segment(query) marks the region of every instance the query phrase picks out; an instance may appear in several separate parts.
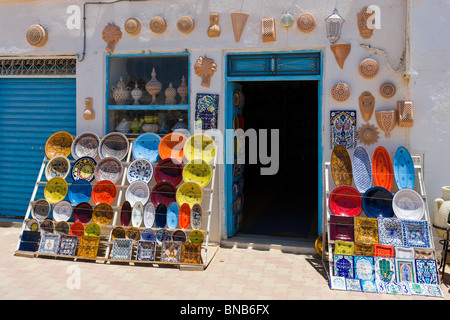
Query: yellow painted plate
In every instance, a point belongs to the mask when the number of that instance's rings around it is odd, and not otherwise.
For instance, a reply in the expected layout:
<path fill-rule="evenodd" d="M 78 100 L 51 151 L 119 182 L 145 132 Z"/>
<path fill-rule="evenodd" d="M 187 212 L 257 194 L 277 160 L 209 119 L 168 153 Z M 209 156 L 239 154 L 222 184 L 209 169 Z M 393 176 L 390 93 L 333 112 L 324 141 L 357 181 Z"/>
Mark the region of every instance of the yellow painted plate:
<path fill-rule="evenodd" d="M 47 141 L 45 145 L 45 152 L 46 156 L 50 159 L 54 158 L 55 156 L 62 155 L 68 158 L 71 153 L 71 147 L 74 139 L 72 135 L 68 132 L 64 131 L 59 131 L 50 136 Z"/>
<path fill-rule="evenodd" d="M 51 204 L 54 204 L 58 202 L 63 200 L 66 196 L 68 191 L 68 186 L 66 182 L 63 178 L 57 177 L 50 179 L 46 185 L 44 191 L 44 196 L 47 201 Z"/>
<path fill-rule="evenodd" d="M 186 182 L 184 183 L 178 187 L 176 194 L 176 201 L 179 207 L 184 203 L 188 203 L 191 208 L 193 204 L 198 203 L 202 203 L 203 199 L 203 193 L 202 189 L 198 183 L 194 182 Z"/>
<path fill-rule="evenodd" d="M 107 225 L 112 220 L 113 216 L 113 210 L 111 206 L 109 204 L 105 203 L 100 203 L 94 207 L 92 214 L 92 218 L 93 222 L 98 224 L 99 225 Z"/>
<path fill-rule="evenodd" d="M 97 223 L 93 222 L 92 222 L 88 224 L 87 224 L 84 230 L 84 235 L 87 236 L 94 236 L 99 237 L 101 234 L 101 228 Z"/>
<path fill-rule="evenodd" d="M 212 169 L 210 165 L 206 162 L 202 160 L 201 162 L 198 160 L 193 160 L 186 164 L 183 169 L 183 174 L 182 174 L 184 182 L 195 182 L 199 184 L 203 188 L 207 186 L 210 182 L 212 177 Z"/>
<path fill-rule="evenodd" d="M 215 156 L 216 150 L 216 144 L 214 140 L 208 135 L 202 133 L 198 133 L 193 135 L 188 138 L 185 144 L 183 149 L 185 158 L 189 161 L 196 159 L 201 159 L 208 163 L 211 163 Z"/>

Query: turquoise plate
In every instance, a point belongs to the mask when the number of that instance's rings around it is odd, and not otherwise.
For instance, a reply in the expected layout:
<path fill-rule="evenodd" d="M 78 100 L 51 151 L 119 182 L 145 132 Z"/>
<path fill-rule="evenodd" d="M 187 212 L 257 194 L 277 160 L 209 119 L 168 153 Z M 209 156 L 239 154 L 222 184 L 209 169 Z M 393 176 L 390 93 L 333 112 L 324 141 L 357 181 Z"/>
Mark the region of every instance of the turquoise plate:
<path fill-rule="evenodd" d="M 159 152 L 158 149 L 161 138 L 160 136 L 154 133 L 148 132 L 150 133 L 145 133 L 139 136 L 135 141 L 132 148 L 132 154 L 135 159 L 142 159 L 140 158 L 146 159 L 152 163 L 156 162 L 156 161 L 160 160 Z"/>
<path fill-rule="evenodd" d="M 415 181 L 415 175 L 414 164 L 411 156 L 408 150 L 404 147 L 400 146 L 397 150 L 395 154 L 393 164 L 394 178 L 396 183 L 399 190 L 405 188 L 414 189 Z"/>
<path fill-rule="evenodd" d="M 178 206 L 176 202 L 171 202 L 173 203 L 170 203 L 167 209 L 166 222 L 167 220 L 167 226 L 169 229 L 173 229 L 177 228 L 178 224 L 178 220 L 179 210 Z"/>

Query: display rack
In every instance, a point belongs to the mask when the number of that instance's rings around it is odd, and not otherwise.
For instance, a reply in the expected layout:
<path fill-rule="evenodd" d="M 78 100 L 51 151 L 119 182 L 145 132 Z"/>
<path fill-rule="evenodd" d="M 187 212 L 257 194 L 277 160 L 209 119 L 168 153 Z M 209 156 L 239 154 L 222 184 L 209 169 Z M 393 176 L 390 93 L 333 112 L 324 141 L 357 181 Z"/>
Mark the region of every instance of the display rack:
<path fill-rule="evenodd" d="M 128 186 L 127 175 L 128 168 L 132 161 L 132 150 L 135 139 L 128 137 L 129 143 L 129 150 L 126 158 L 122 161 L 123 169 L 121 179 L 115 183 L 118 192 L 116 198 L 111 206 L 113 210 L 114 214 L 109 224 L 105 225 L 101 225 L 101 232 L 97 255 L 95 258 L 89 258 L 76 255 L 72 256 L 64 255 L 42 253 L 37 251 L 27 251 L 19 250 L 21 239 L 23 232 L 26 228 L 26 223 L 31 217 L 31 212 L 39 187 L 45 186 L 47 182 L 43 174 L 49 159 L 45 155 L 43 160 L 22 225 L 15 253 L 16 256 L 37 257 L 50 257 L 66 259 L 72 259 L 75 261 L 92 260 L 102 263 L 127 263 L 130 265 L 172 265 L 182 270 L 204 270 L 211 261 L 218 248 L 210 255 L 208 250 L 210 249 L 210 233 L 212 209 L 213 205 L 216 170 L 216 154 L 211 164 L 212 172 L 211 182 L 203 188 L 202 220 L 201 225 L 205 229 L 196 229 L 204 234 L 204 240 L 201 246 L 201 257 L 200 264 L 190 263 L 161 261 L 157 259 L 161 257 L 161 244 L 157 244 L 156 249 L 155 261 L 148 261 L 136 260 L 137 241 L 133 241 L 132 260 L 126 260 L 110 259 L 111 251 L 113 243 L 112 236 L 112 230 L 116 227 L 131 228 L 131 222 L 129 226 L 122 226 L 120 222 L 120 217 L 121 205 L 123 202 L 124 194 Z M 172 233 L 177 230 L 183 230 L 188 241 L 189 235 L 194 229 L 189 228 L 187 229 L 167 229 Z M 151 183 L 154 183 L 154 176 L 149 183 L 150 192 L 152 189 Z M 93 187 L 97 181 L 95 178 L 91 183 Z M 152 163 L 154 169 L 159 162 Z M 75 222 L 66 221 L 70 225 Z M 76 161 L 70 160 L 71 165 Z M 144 229 L 141 223 L 140 230 Z M 203 206 L 206 201 L 208 206 Z M 88 202 L 92 204 L 92 198 Z M 153 225 L 152 229 L 157 230 Z M 67 183 L 69 187 L 72 183 Z M 72 207 L 77 206 L 72 203 Z M 92 221 L 92 219 L 85 225 Z"/>

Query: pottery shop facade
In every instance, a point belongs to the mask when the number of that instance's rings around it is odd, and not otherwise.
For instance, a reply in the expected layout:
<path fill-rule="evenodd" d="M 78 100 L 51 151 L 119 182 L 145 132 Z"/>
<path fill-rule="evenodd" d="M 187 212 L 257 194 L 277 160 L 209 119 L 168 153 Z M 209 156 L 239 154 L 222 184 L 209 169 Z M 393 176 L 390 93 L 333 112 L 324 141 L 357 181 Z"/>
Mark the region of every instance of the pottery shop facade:
<path fill-rule="evenodd" d="M 0 82 L 4 144 L 14 143 L 8 136 L 8 131 L 19 129 L 21 139 L 32 149 L 39 149 L 33 169 L 27 170 L 27 193 L 22 201 L 28 201 L 42 160 L 45 140 L 53 131 L 66 130 L 75 136 L 84 132 L 94 132 L 100 137 L 114 131 L 122 131 L 133 138 L 144 132 L 155 131 L 162 136 L 177 125 L 187 126 L 191 134 L 202 115 L 202 98 L 207 97 L 212 111 L 205 115 L 204 122 L 223 133 L 226 146 L 226 129 L 254 129 L 259 146 L 266 141 L 265 159 L 260 153 L 256 163 L 239 167 L 232 164 L 217 165 L 211 213 L 210 241 L 219 241 L 241 232 L 250 234 L 309 238 L 314 239 L 322 233 L 322 213 L 327 207 L 325 189 L 325 163 L 330 161 L 334 145 L 343 144 L 351 155 L 357 145 L 363 145 L 370 156 L 381 145 L 393 156 L 398 146 L 403 146 L 424 161 L 425 183 L 430 198 L 440 196 L 440 188 L 450 177 L 450 173 L 441 171 L 450 148 L 433 143 L 446 139 L 446 78 L 439 61 L 448 61 L 448 55 L 431 30 L 439 30 L 439 6 L 449 8 L 442 0 L 432 4 L 407 0 L 321 1 L 304 0 L 294 1 L 121 1 L 92 3 L 72 0 L 34 2 L 18 1 L 3 3 L 0 23 L 5 31 L 0 48 L 2 67 Z M 389 123 L 389 111 L 399 109 L 404 101 L 413 101 L 401 110 L 401 122 Z M 25 149 L 20 155 L 13 150 L 2 155 L 2 162 L 12 162 L 29 155 Z M 276 163 L 270 151 L 279 152 L 276 174 L 261 175 L 262 170 Z M 37 110 L 24 122 L 20 116 L 27 104 L 37 104 Z M 153 94 L 145 87 L 153 78 L 162 85 Z M 6 183 L 1 191 L 3 200 L 11 197 Z M 220 155 L 223 164 L 234 150 L 225 150 Z M 21 216 L 4 207 L 2 216 Z M 5 173 L 2 180 L 14 185 L 12 177 Z M 40 141 L 33 141 L 34 132 L 41 132 Z M 142 96 L 130 94 L 137 88 L 141 90 Z M 365 11 L 367 6 L 372 6 L 372 16 Z M 384 111 L 379 120 L 375 117 L 378 111 Z M 269 143 L 278 140 L 277 149 Z M 23 18 L 16 19 L 18 11 Z"/>

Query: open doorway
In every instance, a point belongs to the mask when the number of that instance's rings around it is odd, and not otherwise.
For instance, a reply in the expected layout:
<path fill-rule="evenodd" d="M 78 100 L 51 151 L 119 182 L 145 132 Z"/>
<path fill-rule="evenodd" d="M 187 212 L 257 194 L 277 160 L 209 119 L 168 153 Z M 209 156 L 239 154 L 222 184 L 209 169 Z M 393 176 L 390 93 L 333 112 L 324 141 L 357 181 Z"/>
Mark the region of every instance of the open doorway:
<path fill-rule="evenodd" d="M 273 236 L 304 238 L 317 238 L 318 222 L 318 113 L 318 81 L 260 81 L 248 82 L 240 82 L 245 99 L 245 106 L 242 111 L 245 129 L 279 129 L 279 169 L 276 175 L 260 175 L 261 164 L 246 164 L 244 172 L 243 205 L 243 220 L 239 233 Z"/>

